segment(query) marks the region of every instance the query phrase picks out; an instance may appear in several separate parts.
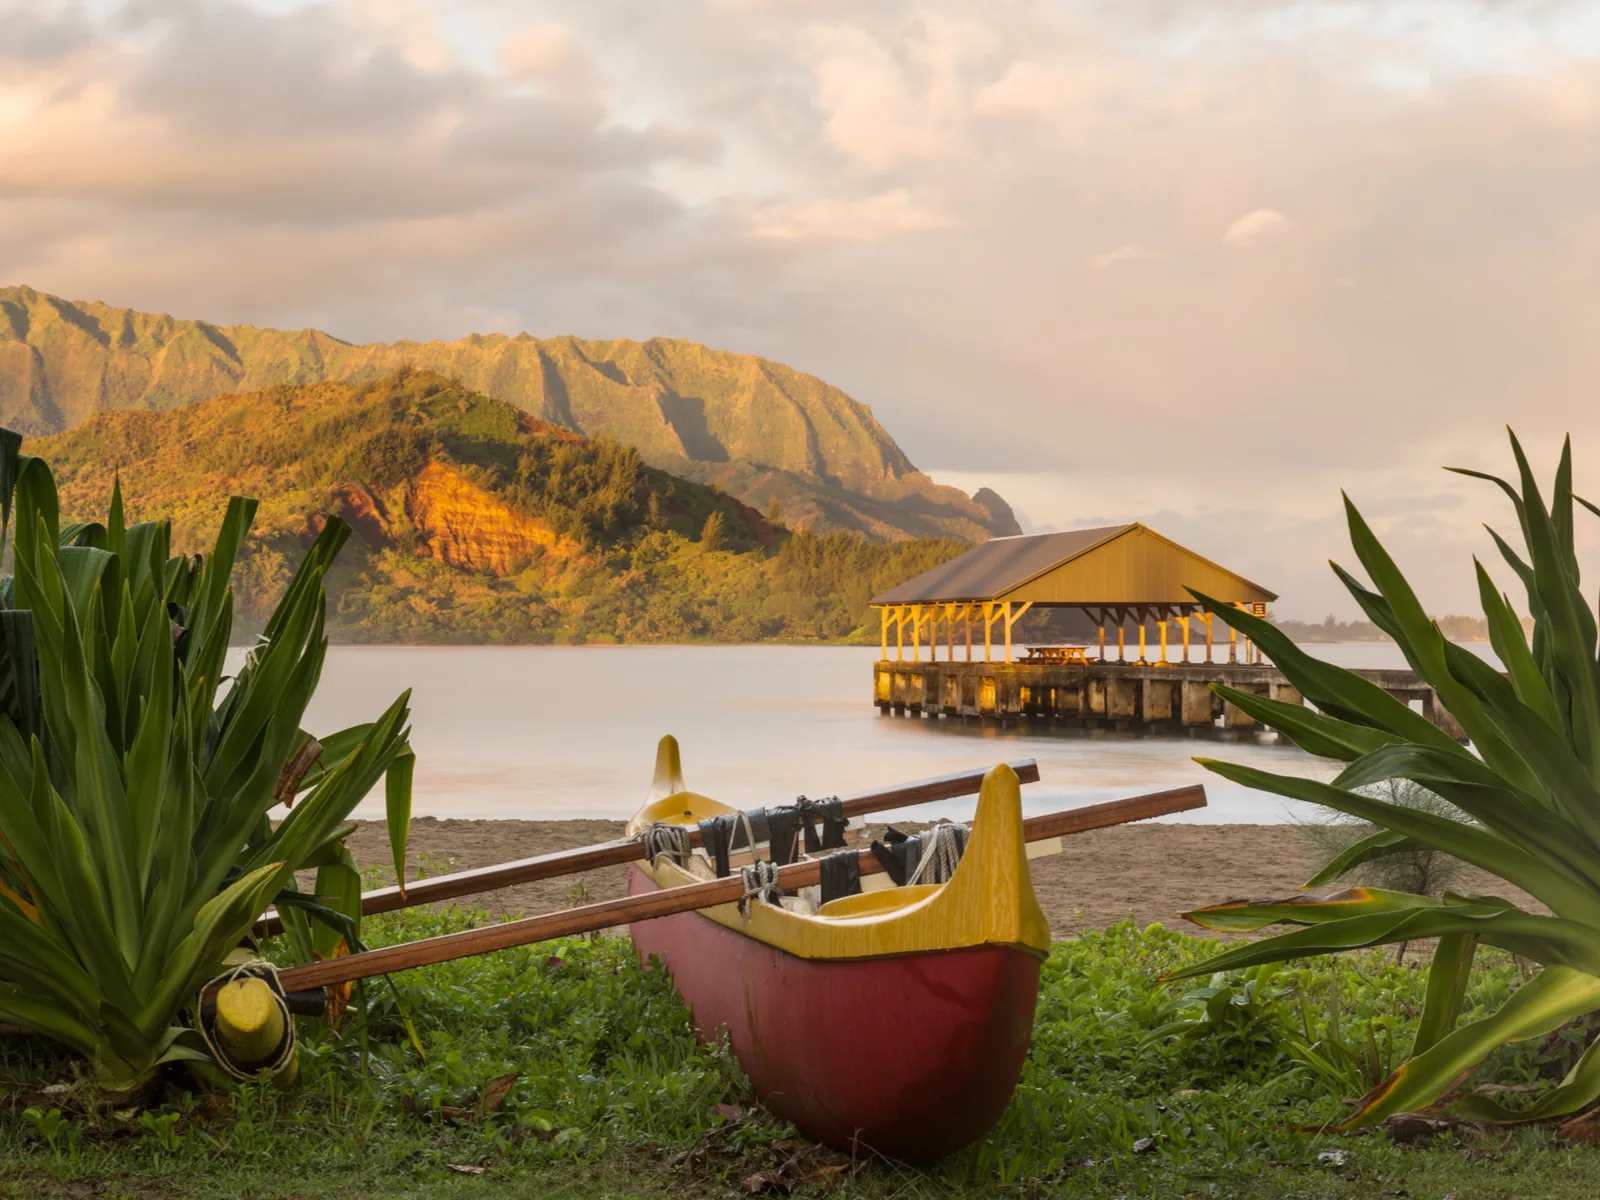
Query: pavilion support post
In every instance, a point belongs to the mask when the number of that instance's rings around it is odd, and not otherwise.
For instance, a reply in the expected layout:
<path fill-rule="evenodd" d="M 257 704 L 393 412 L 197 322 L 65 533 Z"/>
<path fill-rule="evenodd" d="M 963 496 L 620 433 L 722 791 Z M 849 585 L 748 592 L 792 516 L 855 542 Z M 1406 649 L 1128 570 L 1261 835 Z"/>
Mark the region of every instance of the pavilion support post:
<path fill-rule="evenodd" d="M 964 606 L 965 618 L 966 648 L 966 661 L 970 664 L 973 660 L 972 613 L 972 607 L 970 603 Z"/>
<path fill-rule="evenodd" d="M 1182 636 L 1182 660 L 1186 665 L 1189 660 L 1190 634 L 1190 616 L 1179 616 L 1175 618 L 1180 624 Z"/>
<path fill-rule="evenodd" d="M 882 659 L 887 660 L 888 656 L 887 651 L 887 637 L 889 621 L 889 608 L 887 606 L 880 608 L 881 624 L 881 655 Z"/>
<path fill-rule="evenodd" d="M 947 606 L 946 617 L 947 649 L 947 662 L 953 662 L 955 645 L 954 634 L 954 622 L 957 605 L 952 603 Z"/>
<path fill-rule="evenodd" d="M 1118 662 L 1125 662 L 1125 618 L 1123 614 L 1119 613 L 1119 617 L 1117 629 Z"/>
<path fill-rule="evenodd" d="M 903 661 L 904 606 L 895 606 L 896 644 L 896 661 Z"/>
<path fill-rule="evenodd" d="M 920 634 L 923 614 L 921 605 L 912 605 L 911 609 L 913 641 L 913 661 L 920 661 Z"/>
<path fill-rule="evenodd" d="M 1230 664 L 1234 664 L 1238 663 L 1238 636 L 1237 631 L 1234 627 L 1230 626 L 1229 633 L 1229 660 Z"/>
<path fill-rule="evenodd" d="M 1160 647 L 1159 652 L 1159 665 L 1168 665 L 1168 621 L 1163 618 L 1158 621 Z"/>
<path fill-rule="evenodd" d="M 1011 602 L 1006 602 L 1006 661 L 1011 662 L 1012 627 L 1031 607 L 1032 601 L 1024 602 L 1013 614 Z"/>
<path fill-rule="evenodd" d="M 992 625 L 993 619 L 992 614 L 993 604 L 985 601 L 983 605 L 984 629 L 984 659 L 986 663 L 992 661 Z"/>
<path fill-rule="evenodd" d="M 1106 662 L 1106 636 L 1104 622 L 1104 613 L 1102 612 L 1098 625 L 1099 639 L 1099 662 Z"/>

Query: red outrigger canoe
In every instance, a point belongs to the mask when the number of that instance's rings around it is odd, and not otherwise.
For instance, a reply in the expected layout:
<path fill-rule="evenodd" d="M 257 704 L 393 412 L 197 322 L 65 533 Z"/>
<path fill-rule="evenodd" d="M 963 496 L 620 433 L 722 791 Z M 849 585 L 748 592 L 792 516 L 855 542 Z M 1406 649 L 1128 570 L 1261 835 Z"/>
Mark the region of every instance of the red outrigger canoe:
<path fill-rule="evenodd" d="M 948 883 L 893 887 L 835 899 L 811 913 L 758 901 L 741 910 L 734 904 L 637 923 L 630 930 L 642 961 L 656 956 L 670 973 L 704 1040 L 726 1038 L 764 1105 L 812 1139 L 851 1153 L 871 1152 L 910 1162 L 931 1160 L 972 1143 L 991 1129 L 1010 1101 L 1028 1049 L 1049 927 L 1033 892 L 1024 841 L 1019 783 L 1010 768 L 1001 764 L 986 776 L 966 849 Z M 652 795 L 628 826 L 633 835 L 658 822 L 687 825 L 735 810 L 685 789 L 675 740 L 662 739 Z M 662 857 L 630 866 L 631 895 L 693 882 L 707 875 L 709 866 Z"/>

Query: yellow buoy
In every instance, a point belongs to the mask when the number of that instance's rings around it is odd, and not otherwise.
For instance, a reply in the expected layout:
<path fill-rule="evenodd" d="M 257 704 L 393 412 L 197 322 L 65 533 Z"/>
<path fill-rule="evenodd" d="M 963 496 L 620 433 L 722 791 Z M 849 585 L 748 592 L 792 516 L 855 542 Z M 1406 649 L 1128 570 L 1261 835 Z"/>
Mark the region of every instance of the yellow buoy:
<path fill-rule="evenodd" d="M 270 1069 L 275 1066 L 287 1032 L 287 1018 L 283 1006 L 267 982 L 259 977 L 246 975 L 237 978 L 220 987 L 216 997 L 215 1026 L 218 1041 L 239 1069 L 246 1071 Z M 279 1083 L 288 1084 L 297 1073 L 297 1062 L 291 1048 L 290 1057 L 277 1074 Z"/>

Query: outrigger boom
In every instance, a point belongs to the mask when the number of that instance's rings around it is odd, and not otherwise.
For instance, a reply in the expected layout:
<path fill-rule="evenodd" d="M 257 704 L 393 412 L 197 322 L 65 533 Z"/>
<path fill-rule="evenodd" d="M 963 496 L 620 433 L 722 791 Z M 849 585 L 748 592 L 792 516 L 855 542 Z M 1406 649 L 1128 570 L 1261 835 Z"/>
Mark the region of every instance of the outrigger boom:
<path fill-rule="evenodd" d="M 307 990 L 577 934 L 737 902 L 744 894 L 743 880 L 737 875 L 597 903 L 289 968 L 279 973 L 282 986 L 289 991 Z M 1188 786 L 1024 819 L 1024 840 L 1034 842 L 1201 808 L 1207 803 L 1203 786 Z M 821 864 L 812 859 L 778 867 L 777 884 L 786 890 L 819 884 Z M 984 772 L 969 772 L 899 789 L 930 788 L 972 778 L 981 781 Z M 862 876 L 885 870 L 871 851 L 860 851 L 857 860 Z M 645 857 L 640 842 L 603 843 L 610 848 L 633 847 L 637 852 L 626 857 L 590 864 L 597 866 Z M 1021 779 L 1027 767 L 1037 779 L 1037 765 L 1029 760 L 1013 767 Z M 864 805 L 889 793 L 870 793 L 846 802 Z M 857 807 L 854 812 L 872 811 L 872 807 Z M 462 873 L 482 877 L 485 872 Z"/>
<path fill-rule="evenodd" d="M 375 889 L 362 895 L 362 915 L 383 913 L 641 860 L 648 856 L 643 842 L 632 839 L 618 839 L 470 870 L 435 876 L 398 886 Z M 976 794 L 988 769 L 975 769 L 841 797 L 840 815 L 850 817 Z M 1008 764 L 1023 784 L 1039 781 L 1038 761 L 1030 758 Z M 275 909 L 267 911 L 254 928 L 258 937 L 282 933 L 282 922 Z M 699 832 L 690 833 L 692 845 L 701 845 Z"/>

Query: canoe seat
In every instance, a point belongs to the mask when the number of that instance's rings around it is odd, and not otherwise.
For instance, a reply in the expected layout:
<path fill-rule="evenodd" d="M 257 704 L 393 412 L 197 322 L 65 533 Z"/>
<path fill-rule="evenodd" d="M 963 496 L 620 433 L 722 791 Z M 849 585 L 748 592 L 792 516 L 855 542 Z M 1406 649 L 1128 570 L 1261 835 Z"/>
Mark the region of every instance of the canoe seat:
<path fill-rule="evenodd" d="M 816 911 L 819 917 L 832 919 L 858 917 L 886 913 L 910 906 L 938 892 L 942 885 L 924 884 L 888 888 L 841 897 L 823 905 Z"/>

